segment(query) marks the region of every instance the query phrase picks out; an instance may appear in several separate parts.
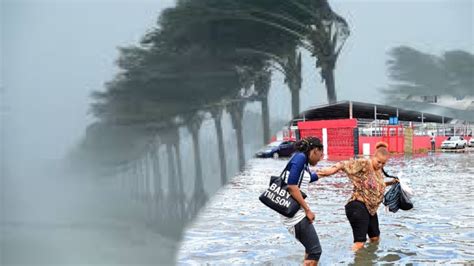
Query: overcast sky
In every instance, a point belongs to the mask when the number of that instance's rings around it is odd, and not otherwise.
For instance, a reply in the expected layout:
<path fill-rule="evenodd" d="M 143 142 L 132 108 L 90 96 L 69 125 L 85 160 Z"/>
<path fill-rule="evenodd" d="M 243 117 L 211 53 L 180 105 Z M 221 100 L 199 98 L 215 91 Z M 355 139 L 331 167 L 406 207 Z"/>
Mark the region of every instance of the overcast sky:
<path fill-rule="evenodd" d="M 146 31 L 154 25 L 161 9 L 172 5 L 172 0 L 141 1 L 121 0 L 80 1 L 2 0 L 1 4 L 2 56 L 2 75 L 0 83 L 6 91 L 2 98 L 9 111 L 7 121 L 2 125 L 7 127 L 6 141 L 15 149 L 8 150 L 10 158 L 60 158 L 68 148 L 78 142 L 86 127 L 93 119 L 87 112 L 91 101 L 89 97 L 91 91 L 103 88 L 103 83 L 111 79 L 116 71 L 114 62 L 118 55 L 116 47 L 136 44 Z M 387 85 L 385 62 L 387 50 L 399 45 L 408 45 L 425 52 L 437 54 L 449 49 L 461 49 L 473 52 L 474 47 L 473 32 L 473 4 L 471 0 L 460 1 L 349 1 L 335 0 L 330 2 L 334 10 L 347 19 L 351 29 L 351 34 L 337 64 L 336 85 L 339 99 L 348 99 L 381 102 L 381 98 L 375 93 L 376 89 Z M 307 60 L 304 67 L 305 90 L 302 94 L 302 107 L 323 103 L 326 98 L 323 86 L 315 74 L 314 63 Z"/>
<path fill-rule="evenodd" d="M 337 64 L 336 85 L 341 99 L 349 99 L 379 102 L 381 98 L 375 93 L 375 89 L 386 86 L 388 82 L 385 63 L 387 59 L 387 53 L 391 48 L 402 45 L 407 45 L 424 52 L 440 55 L 444 51 L 452 49 L 461 49 L 474 53 L 474 0 L 455 0 L 443 1 L 439 0 L 401 1 L 374 0 L 370 1 L 357 1 L 337 0 L 331 2 L 333 9 L 346 19 L 351 29 L 351 34 L 345 46 Z"/>
<path fill-rule="evenodd" d="M 155 24 L 158 14 L 162 8 L 172 5 L 173 1 L 81 1 L 34 1 L 2 0 L 2 11 L 3 77 L 2 83 L 6 90 L 6 104 L 9 108 L 7 140 L 14 148 L 9 150 L 9 156 L 17 159 L 22 158 L 35 159 L 39 156 L 45 159 L 55 159 L 61 157 L 68 148 L 77 143 L 84 134 L 86 126 L 94 120 L 88 113 L 90 101 L 89 94 L 94 90 L 102 90 L 104 82 L 112 79 L 117 70 L 114 63 L 118 55 L 116 47 L 136 44 L 144 33 Z"/>

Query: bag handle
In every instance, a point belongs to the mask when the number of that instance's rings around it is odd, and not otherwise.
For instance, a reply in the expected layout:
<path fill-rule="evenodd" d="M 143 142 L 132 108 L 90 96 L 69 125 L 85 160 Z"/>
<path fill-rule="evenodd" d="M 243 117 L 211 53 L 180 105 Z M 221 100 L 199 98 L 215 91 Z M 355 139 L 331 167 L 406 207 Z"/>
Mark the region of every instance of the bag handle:
<path fill-rule="evenodd" d="M 298 185 L 299 188 L 303 180 L 304 173 L 305 171 L 308 172 L 308 173 L 310 177 L 311 180 L 311 172 L 310 172 L 308 164 L 307 163 L 305 168 L 304 171 L 301 172 L 300 179 Z"/>
<path fill-rule="evenodd" d="M 390 175 L 383 169 L 385 168 L 381 168 L 382 171 L 385 176 L 390 178 L 399 179 L 398 177 Z"/>
<path fill-rule="evenodd" d="M 292 160 L 295 156 L 297 154 L 293 154 L 295 155 L 291 155 L 293 156 L 291 157 L 286 165 L 280 175 L 280 177 L 284 178 L 282 179 L 286 178 L 286 172 L 288 167 Z"/>

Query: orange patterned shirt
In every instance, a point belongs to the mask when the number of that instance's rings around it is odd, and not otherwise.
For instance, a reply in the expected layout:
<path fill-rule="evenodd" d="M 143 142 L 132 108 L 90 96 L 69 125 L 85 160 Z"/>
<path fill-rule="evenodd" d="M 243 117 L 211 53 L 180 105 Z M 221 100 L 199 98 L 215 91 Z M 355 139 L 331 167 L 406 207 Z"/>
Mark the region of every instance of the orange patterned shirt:
<path fill-rule="evenodd" d="M 356 200 L 363 202 L 372 216 L 376 214 L 378 208 L 383 199 L 386 185 L 385 184 L 383 175 L 380 170 L 375 172 L 371 167 L 369 159 L 359 159 L 355 160 L 342 161 L 343 165 L 342 170 L 347 174 L 353 185 L 353 192 L 351 197 L 348 202 Z"/>

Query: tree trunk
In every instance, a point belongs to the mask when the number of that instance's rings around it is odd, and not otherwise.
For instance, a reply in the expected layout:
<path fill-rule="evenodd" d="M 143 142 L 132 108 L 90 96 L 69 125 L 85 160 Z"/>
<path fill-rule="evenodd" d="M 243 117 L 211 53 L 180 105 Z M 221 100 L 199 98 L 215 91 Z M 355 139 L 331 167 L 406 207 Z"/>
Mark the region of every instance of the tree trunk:
<path fill-rule="evenodd" d="M 176 193 L 177 192 L 176 179 L 175 181 L 176 176 L 174 159 L 173 152 L 173 148 L 171 143 L 167 143 L 166 146 L 167 150 L 168 164 L 168 180 L 169 193 L 172 194 Z"/>
<path fill-rule="evenodd" d="M 180 153 L 179 136 L 178 138 L 174 144 L 175 153 L 177 166 L 177 174 L 176 178 L 177 180 L 178 192 L 180 195 L 184 195 L 184 188 L 182 172 L 182 166 Z"/>
<path fill-rule="evenodd" d="M 184 217 L 185 213 L 185 209 L 186 199 L 184 191 L 184 185 L 182 173 L 182 169 L 180 151 L 179 138 L 178 131 L 176 137 L 177 138 L 174 143 L 174 147 L 176 156 L 177 168 L 177 177 L 176 175 L 178 189 L 177 194 L 178 192 L 178 204 L 180 217 Z"/>
<path fill-rule="evenodd" d="M 300 109 L 300 88 L 296 88 L 293 86 L 291 86 L 290 89 L 291 93 L 292 109 L 292 118 L 294 118 L 298 116 Z"/>
<path fill-rule="evenodd" d="M 135 200 L 136 199 L 138 192 L 138 187 L 139 169 L 139 165 L 137 161 L 134 161 L 133 171 L 132 180 L 132 189 L 131 187 L 132 196 Z"/>
<path fill-rule="evenodd" d="M 159 152 L 159 147 L 157 144 L 156 147 L 155 145 L 151 154 L 152 160 L 153 173 L 154 183 L 155 199 L 161 197 L 163 192 L 162 191 L 161 174 L 161 170 Z"/>
<path fill-rule="evenodd" d="M 175 152 L 176 156 L 177 170 L 178 179 L 179 177 L 178 183 L 182 182 L 182 163 L 180 154 L 180 150 L 179 137 L 174 141 L 176 141 L 174 145 Z"/>
<path fill-rule="evenodd" d="M 191 132 L 192 137 L 193 141 L 194 154 L 195 168 L 195 193 L 198 192 L 202 191 L 204 189 L 202 173 L 202 167 L 200 154 L 199 139 L 199 129 L 194 128 Z"/>
<path fill-rule="evenodd" d="M 164 198 L 162 185 L 161 174 L 161 170 L 159 150 L 159 143 L 155 143 L 152 147 L 151 156 L 151 160 L 153 173 L 153 177 L 154 195 L 152 203 L 152 221 L 155 226 L 160 226 L 162 219 L 162 206 L 163 206 L 162 202 Z"/>
<path fill-rule="evenodd" d="M 136 188 L 135 199 L 139 200 L 141 195 L 141 185 L 142 171 L 143 171 L 142 167 L 141 160 L 137 160 L 137 174 L 135 177 Z"/>
<path fill-rule="evenodd" d="M 224 144 L 223 136 L 223 132 L 221 119 L 221 115 L 214 116 L 214 118 L 215 125 L 218 141 L 218 151 L 220 163 L 221 181 L 222 186 L 226 183 L 227 179 L 227 173 L 226 160 Z"/>
<path fill-rule="evenodd" d="M 151 193 L 150 170 L 150 164 L 149 155 L 147 152 L 144 158 L 143 157 L 144 163 L 144 184 L 145 188 L 144 199 L 147 203 L 148 205 L 148 202 L 151 197 Z"/>
<path fill-rule="evenodd" d="M 270 121 L 268 103 L 268 96 L 271 85 L 271 78 L 272 72 L 267 69 L 266 70 L 262 70 L 260 74 L 254 83 L 255 89 L 258 93 L 259 98 L 261 101 L 263 132 L 263 144 L 266 144 L 270 139 Z"/>
<path fill-rule="evenodd" d="M 239 161 L 239 171 L 241 171 L 244 169 L 245 163 L 245 156 L 244 151 L 243 136 L 242 127 L 241 123 L 237 126 L 236 130 L 237 142 Z"/>
<path fill-rule="evenodd" d="M 207 196 L 204 187 L 202 172 L 202 167 L 201 162 L 199 140 L 199 128 L 196 124 L 191 127 L 191 133 L 193 141 L 195 162 L 195 181 L 194 192 L 190 202 L 188 211 L 186 214 L 188 215 L 188 219 L 192 219 L 196 215 L 200 208 L 202 208 L 207 201 Z"/>
<path fill-rule="evenodd" d="M 245 163 L 244 145 L 243 140 L 242 123 L 244 104 L 243 102 L 239 102 L 234 104 L 231 108 L 231 115 L 233 127 L 236 131 L 237 145 L 238 155 L 239 171 L 242 171 L 244 169 Z"/>
<path fill-rule="evenodd" d="M 324 69 L 322 72 L 323 78 L 325 81 L 325 83 L 327 91 L 327 96 L 328 102 L 329 104 L 333 104 L 337 102 L 337 98 L 335 89 L 334 70 L 333 68 L 329 69 Z"/>
<path fill-rule="evenodd" d="M 269 141 L 271 137 L 270 126 L 270 118 L 268 102 L 268 95 L 267 95 L 263 97 L 262 96 L 261 103 L 262 114 L 263 132 L 263 144 L 267 144 Z"/>

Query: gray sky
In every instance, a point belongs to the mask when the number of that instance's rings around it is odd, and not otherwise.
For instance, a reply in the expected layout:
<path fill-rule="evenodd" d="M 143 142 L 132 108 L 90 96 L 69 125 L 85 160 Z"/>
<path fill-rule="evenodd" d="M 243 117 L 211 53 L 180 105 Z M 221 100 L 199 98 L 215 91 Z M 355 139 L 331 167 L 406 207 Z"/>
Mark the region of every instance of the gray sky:
<path fill-rule="evenodd" d="M 116 71 L 114 62 L 118 55 L 116 47 L 135 44 L 146 31 L 153 26 L 161 9 L 172 4 L 172 0 L 144 1 L 122 0 L 79 1 L 3 0 L 1 4 L 2 54 L 2 77 L 0 83 L 6 90 L 4 101 L 9 108 L 6 139 L 10 146 L 9 157 L 31 160 L 38 157 L 49 159 L 59 158 L 84 135 L 85 128 L 93 119 L 86 114 L 90 103 L 89 92 L 103 88 L 103 83 L 111 79 Z M 351 28 L 351 34 L 337 64 L 336 83 L 339 99 L 348 99 L 381 102 L 381 98 L 375 93 L 375 89 L 387 85 L 385 68 L 386 54 L 389 49 L 398 45 L 408 45 L 423 51 L 437 54 L 450 49 L 462 49 L 473 52 L 473 1 L 349 1 L 335 0 L 331 2 L 334 10 L 347 19 Z M 304 90 L 302 94 L 302 108 L 326 102 L 326 97 L 323 84 L 319 83 L 320 78 L 315 73 L 313 60 L 306 59 L 304 69 Z M 278 106 L 273 106 L 274 111 L 278 112 Z"/>
<path fill-rule="evenodd" d="M 40 156 L 46 159 L 55 159 L 61 157 L 67 149 L 76 143 L 84 134 L 85 127 L 94 119 L 88 113 L 90 101 L 89 96 L 92 90 L 102 89 L 103 83 L 111 79 L 117 70 L 114 63 L 118 55 L 116 47 L 135 44 L 148 29 L 153 26 L 161 9 L 172 4 L 172 1 L 32 1 L 2 0 L 2 9 L 3 79 L 2 84 L 7 90 L 5 104 L 9 107 L 7 139 L 12 148 L 8 155 L 15 158 L 35 159 Z"/>

